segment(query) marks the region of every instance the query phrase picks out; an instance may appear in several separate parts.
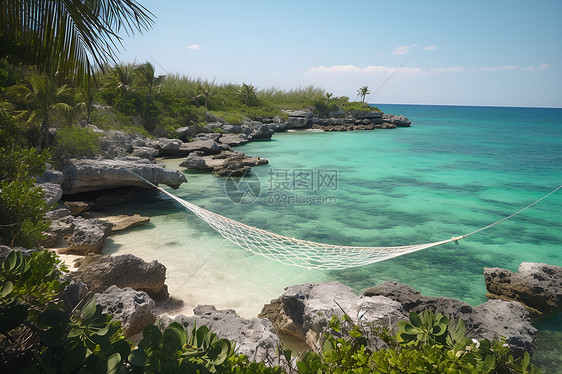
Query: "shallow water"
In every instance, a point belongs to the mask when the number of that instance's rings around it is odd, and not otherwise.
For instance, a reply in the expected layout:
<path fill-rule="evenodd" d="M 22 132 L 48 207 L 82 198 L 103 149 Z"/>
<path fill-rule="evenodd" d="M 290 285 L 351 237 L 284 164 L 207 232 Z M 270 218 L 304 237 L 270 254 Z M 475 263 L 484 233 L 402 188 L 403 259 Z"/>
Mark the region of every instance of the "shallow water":
<path fill-rule="evenodd" d="M 453 107 L 380 105 L 385 112 L 407 115 L 413 122 L 412 128 L 335 133 L 295 132 L 275 134 L 271 141 L 251 143 L 236 149 L 247 154 L 270 159 L 268 165 L 253 168 L 252 182 L 261 187 L 259 197 L 250 204 L 235 204 L 225 192 L 225 180 L 206 173 L 186 172 L 189 182 L 172 193 L 226 217 L 279 234 L 324 243 L 364 246 L 384 246 L 426 243 L 466 234 L 514 213 L 559 186 L 562 178 L 562 109 Z M 500 267 L 516 270 L 521 262 L 532 261 L 562 266 L 562 190 L 534 207 L 501 224 L 463 240 L 457 245 L 452 243 L 367 266 L 335 271 L 306 270 L 281 264 L 247 252 L 224 239 L 192 214 L 165 197 L 115 207 L 115 211 L 137 213 L 151 217 L 151 225 L 112 237 L 105 252 L 132 253 L 146 259 L 157 259 L 167 267 L 170 293 L 185 300 L 185 313 L 198 304 L 213 304 L 220 308 L 232 308 L 245 317 L 257 316 L 263 304 L 280 295 L 286 286 L 307 282 L 340 281 L 358 291 L 391 280 L 408 284 L 428 295 L 453 297 L 475 305 L 486 301 L 482 267 Z M 308 201 L 315 199 L 324 202 L 316 204 L 281 204 L 297 195 Z M 166 160 L 168 167 L 178 167 L 180 160 Z M 329 183 L 330 177 L 337 177 L 337 183 Z"/>

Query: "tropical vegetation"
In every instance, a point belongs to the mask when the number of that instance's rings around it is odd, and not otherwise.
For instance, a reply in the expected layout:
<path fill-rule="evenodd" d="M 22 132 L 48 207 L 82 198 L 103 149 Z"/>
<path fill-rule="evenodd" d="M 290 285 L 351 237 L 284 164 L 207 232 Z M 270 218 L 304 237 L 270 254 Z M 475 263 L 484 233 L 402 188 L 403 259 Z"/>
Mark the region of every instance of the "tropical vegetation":
<path fill-rule="evenodd" d="M 320 352 L 308 351 L 300 354 L 278 347 L 279 360 L 269 366 L 262 362 L 251 362 L 246 356 L 236 353 L 235 343 L 219 337 L 206 326 L 193 326 L 188 333 L 181 324 L 173 323 L 162 329 L 152 323 L 145 326 L 142 340 L 136 345 L 124 338 L 120 323 L 102 311 L 93 298 L 81 301 L 77 306 L 66 305 L 61 294 L 66 286 L 63 276 L 66 270 L 55 254 L 46 250 L 32 252 L 27 256 L 19 251 L 10 251 L 0 268 L 0 368 L 1 372 L 51 373 L 312 373 L 539 373 L 538 369 L 532 364 L 528 353 L 515 358 L 504 341 L 483 339 L 476 341 L 467 338 L 464 320 L 451 321 L 440 313 L 425 311 L 420 314 L 411 312 L 408 321 L 399 321 L 396 335 L 378 326 L 356 323 L 348 316 L 332 317 Z M 372 346 L 376 340 L 385 347 L 377 350 Z"/>

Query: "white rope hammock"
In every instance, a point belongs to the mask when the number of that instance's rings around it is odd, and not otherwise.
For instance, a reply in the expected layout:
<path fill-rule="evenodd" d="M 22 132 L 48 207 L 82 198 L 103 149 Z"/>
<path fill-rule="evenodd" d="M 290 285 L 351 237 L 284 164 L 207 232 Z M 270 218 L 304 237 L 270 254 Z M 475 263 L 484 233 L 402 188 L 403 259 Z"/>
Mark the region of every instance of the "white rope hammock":
<path fill-rule="evenodd" d="M 239 246 L 253 253 L 284 264 L 297 266 L 309 269 L 321 269 L 325 270 L 342 269 L 363 266 L 447 243 L 459 240 L 492 227 L 524 211 L 562 188 L 562 185 L 531 204 L 511 215 L 489 225 L 464 235 L 437 242 L 413 245 L 389 247 L 361 247 L 324 244 L 292 238 L 276 234 L 229 219 L 188 202 L 145 180 L 165 194 L 173 199 L 192 212 L 221 234 L 225 238 L 233 242 Z"/>

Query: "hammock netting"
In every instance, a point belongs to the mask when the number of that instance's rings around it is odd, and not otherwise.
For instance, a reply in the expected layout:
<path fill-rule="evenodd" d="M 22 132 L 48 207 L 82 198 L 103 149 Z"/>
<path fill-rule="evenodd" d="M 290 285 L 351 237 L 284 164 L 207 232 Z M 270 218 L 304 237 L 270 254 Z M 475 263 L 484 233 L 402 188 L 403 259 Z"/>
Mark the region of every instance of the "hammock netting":
<path fill-rule="evenodd" d="M 384 247 L 361 247 L 324 244 L 292 238 L 276 234 L 232 220 L 207 210 L 184 200 L 160 188 L 155 186 L 162 192 L 173 199 L 192 212 L 207 223 L 224 237 L 241 247 L 251 252 L 281 263 L 311 269 L 321 269 L 325 270 L 342 269 L 367 265 L 392 258 L 462 239 L 468 236 L 487 229 L 512 217 L 542 200 L 562 187 L 561 186 L 545 196 L 515 213 L 503 219 L 465 235 L 437 242 L 404 246 Z"/>

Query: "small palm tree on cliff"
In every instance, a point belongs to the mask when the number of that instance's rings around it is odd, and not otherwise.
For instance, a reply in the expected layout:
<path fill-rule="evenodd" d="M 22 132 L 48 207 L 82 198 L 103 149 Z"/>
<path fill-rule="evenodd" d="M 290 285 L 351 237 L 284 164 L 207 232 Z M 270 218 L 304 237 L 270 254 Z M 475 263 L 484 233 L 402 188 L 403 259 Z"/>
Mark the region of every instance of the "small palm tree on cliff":
<path fill-rule="evenodd" d="M 368 86 L 363 86 L 357 90 L 357 96 L 361 97 L 362 99 L 362 103 L 365 103 L 365 97 L 371 93 L 368 88 Z"/>

